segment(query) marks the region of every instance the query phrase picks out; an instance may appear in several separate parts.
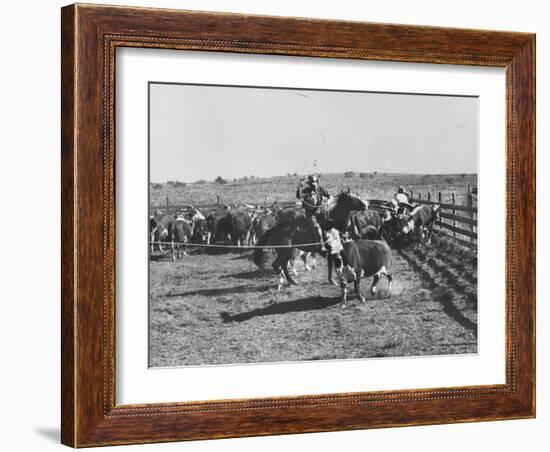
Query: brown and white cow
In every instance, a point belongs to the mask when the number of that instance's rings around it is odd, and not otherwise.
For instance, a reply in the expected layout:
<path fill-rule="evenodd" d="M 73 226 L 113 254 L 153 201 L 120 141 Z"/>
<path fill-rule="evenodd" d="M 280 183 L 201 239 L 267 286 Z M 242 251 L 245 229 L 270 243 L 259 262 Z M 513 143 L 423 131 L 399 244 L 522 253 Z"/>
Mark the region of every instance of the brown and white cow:
<path fill-rule="evenodd" d="M 326 234 L 326 245 L 332 257 L 342 291 L 342 307 L 345 307 L 347 302 L 347 287 L 349 283 L 354 282 L 354 290 L 360 302 L 364 302 L 365 300 L 360 291 L 360 283 L 361 277 L 373 277 L 373 281 L 371 287 L 371 294 L 375 295 L 377 291 L 377 285 L 382 274 L 388 279 L 388 290 L 391 297 L 392 269 L 392 254 L 391 250 L 385 241 L 377 240 L 369 240 L 365 239 L 343 242 L 337 229 L 330 229 Z"/>
<path fill-rule="evenodd" d="M 421 205 L 417 207 L 411 212 L 402 228 L 402 233 L 407 237 L 413 241 L 413 243 L 430 243 L 431 235 L 435 222 L 439 219 L 440 207 L 437 203 L 433 205 Z"/>

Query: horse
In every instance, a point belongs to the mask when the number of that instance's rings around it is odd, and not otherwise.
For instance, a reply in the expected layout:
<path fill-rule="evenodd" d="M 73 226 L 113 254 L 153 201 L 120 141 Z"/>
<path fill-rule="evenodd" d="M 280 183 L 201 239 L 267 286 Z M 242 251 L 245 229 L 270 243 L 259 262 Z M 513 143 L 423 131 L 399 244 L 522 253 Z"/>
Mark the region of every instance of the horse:
<path fill-rule="evenodd" d="M 280 248 L 275 248 L 277 255 L 272 266 L 279 278 L 278 289 L 280 290 L 286 281 L 293 285 L 298 285 L 297 281 L 289 274 L 288 264 L 293 254 L 293 248 L 308 252 L 320 252 L 320 244 L 316 243 L 319 239 L 308 221 L 303 217 L 298 217 L 294 219 L 282 221 L 278 223 L 270 229 L 261 237 L 253 254 L 253 261 L 259 268 L 264 268 L 263 255 L 263 248 L 270 248 L 270 246 L 285 246 Z M 350 193 L 349 191 L 343 191 L 329 200 L 329 204 L 325 212 L 317 213 L 317 219 L 323 230 L 335 228 L 343 232 L 349 221 L 350 213 L 355 210 L 364 210 L 368 207 L 360 198 Z M 332 262 L 329 258 L 328 264 L 330 273 Z"/>
<path fill-rule="evenodd" d="M 347 229 L 352 239 L 359 239 L 366 238 L 375 240 L 379 238 L 379 229 L 382 224 L 382 219 L 379 213 L 375 210 L 366 209 L 368 210 L 351 213 L 353 214 L 350 217 L 350 223 Z"/>

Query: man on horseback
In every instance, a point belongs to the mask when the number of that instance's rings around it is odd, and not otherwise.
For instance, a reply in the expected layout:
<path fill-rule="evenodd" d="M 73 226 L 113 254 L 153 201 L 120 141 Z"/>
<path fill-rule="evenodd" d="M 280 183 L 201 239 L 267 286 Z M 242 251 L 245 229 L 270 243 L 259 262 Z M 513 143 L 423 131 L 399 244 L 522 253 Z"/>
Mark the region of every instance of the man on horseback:
<path fill-rule="evenodd" d="M 319 242 L 324 242 L 323 238 L 323 233 L 320 225 L 317 219 L 317 215 L 322 205 L 323 198 L 327 198 L 331 197 L 327 190 L 320 186 L 316 175 L 309 175 L 306 182 L 303 178 L 300 182 L 296 194 L 296 198 L 301 200 L 305 211 L 307 221 L 311 226 L 316 238 Z M 325 250 L 324 243 L 323 244 L 321 249 Z"/>
<path fill-rule="evenodd" d="M 415 207 L 410 203 L 409 196 L 406 194 L 403 186 L 399 186 L 397 192 L 392 200 L 395 206 L 395 210 L 397 215 L 403 215 L 408 213 Z"/>

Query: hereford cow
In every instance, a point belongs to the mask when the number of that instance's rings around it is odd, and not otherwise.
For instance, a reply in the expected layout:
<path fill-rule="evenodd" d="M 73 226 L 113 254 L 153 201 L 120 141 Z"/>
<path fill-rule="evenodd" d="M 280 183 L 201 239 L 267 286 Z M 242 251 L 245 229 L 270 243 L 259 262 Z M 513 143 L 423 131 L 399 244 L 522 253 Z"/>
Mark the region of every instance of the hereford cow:
<path fill-rule="evenodd" d="M 181 259 L 182 249 L 183 246 L 183 255 L 187 257 L 187 253 L 185 244 L 189 243 L 192 235 L 192 228 L 189 222 L 180 216 L 170 224 L 169 231 L 169 237 L 171 245 L 171 252 L 172 260 Z"/>
<path fill-rule="evenodd" d="M 384 274 L 388 280 L 389 285 L 388 290 L 391 297 L 392 269 L 392 253 L 386 242 L 382 241 L 361 239 L 353 241 L 342 242 L 338 229 L 331 229 L 325 233 L 326 237 L 326 245 L 329 253 L 331 254 L 342 291 L 342 307 L 345 307 L 347 302 L 347 287 L 349 283 L 354 282 L 354 291 L 361 303 L 366 299 L 361 295 L 360 288 L 360 283 L 361 277 L 373 277 L 373 282 L 371 286 L 371 294 L 375 296 L 377 289 L 377 285 L 380 279 L 380 275 Z"/>
<path fill-rule="evenodd" d="M 230 232 L 230 220 L 227 211 L 214 211 L 208 215 L 206 219 L 207 227 L 207 244 L 209 244 L 219 240 L 225 240 L 228 236 Z"/>
<path fill-rule="evenodd" d="M 192 241 L 195 243 L 207 243 L 208 239 L 208 227 L 206 219 L 201 219 L 199 218 L 194 220 L 192 228 Z"/>
<path fill-rule="evenodd" d="M 157 249 L 161 252 L 163 252 L 163 243 L 168 241 L 169 234 L 169 230 L 170 226 L 175 220 L 174 216 L 158 213 L 150 218 L 149 227 L 150 225 L 150 230 L 151 252 L 154 252 L 155 244 L 157 245 Z"/>
<path fill-rule="evenodd" d="M 249 240 L 249 236 L 252 220 L 250 215 L 245 209 L 239 208 L 231 211 L 228 216 L 230 223 L 229 227 L 229 231 L 233 245 L 240 246 L 248 244 Z"/>
<path fill-rule="evenodd" d="M 402 229 L 403 234 L 415 243 L 430 242 L 433 226 L 438 219 L 439 221 L 440 206 L 436 204 L 434 205 L 422 205 L 417 207 L 411 212 Z"/>

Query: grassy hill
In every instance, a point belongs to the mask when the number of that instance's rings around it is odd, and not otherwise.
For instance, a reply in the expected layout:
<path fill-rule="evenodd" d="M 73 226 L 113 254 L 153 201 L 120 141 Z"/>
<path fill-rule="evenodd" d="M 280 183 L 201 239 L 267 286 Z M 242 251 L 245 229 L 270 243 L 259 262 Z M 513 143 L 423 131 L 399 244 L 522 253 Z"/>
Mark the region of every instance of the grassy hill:
<path fill-rule="evenodd" d="M 200 181 L 193 183 L 171 182 L 150 184 L 150 206 L 165 206 L 167 197 L 171 205 L 191 203 L 196 205 L 214 203 L 219 199 L 221 203 L 240 203 L 263 204 L 265 199 L 268 205 L 278 201 L 293 201 L 301 175 L 287 175 L 267 178 L 243 178 L 231 181 Z M 430 191 L 434 200 L 437 198 L 437 192 L 442 191 L 442 202 L 451 202 L 451 193 L 455 192 L 457 205 L 465 202 L 468 186 L 477 187 L 477 174 L 433 175 L 382 173 L 361 173 L 348 172 L 336 174 L 321 174 L 320 184 L 331 193 L 336 193 L 340 190 L 350 188 L 352 192 L 357 193 L 365 199 L 389 199 L 394 195 L 399 185 L 403 185 L 408 192 L 421 193 L 424 199 Z"/>

